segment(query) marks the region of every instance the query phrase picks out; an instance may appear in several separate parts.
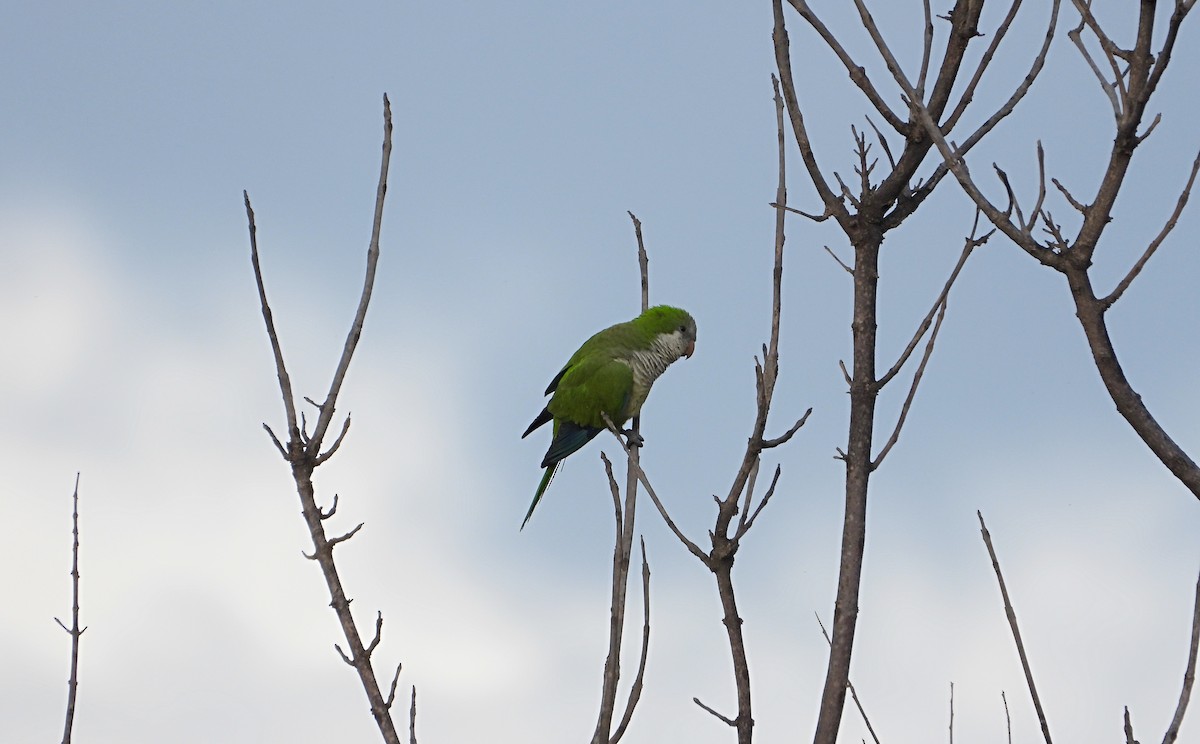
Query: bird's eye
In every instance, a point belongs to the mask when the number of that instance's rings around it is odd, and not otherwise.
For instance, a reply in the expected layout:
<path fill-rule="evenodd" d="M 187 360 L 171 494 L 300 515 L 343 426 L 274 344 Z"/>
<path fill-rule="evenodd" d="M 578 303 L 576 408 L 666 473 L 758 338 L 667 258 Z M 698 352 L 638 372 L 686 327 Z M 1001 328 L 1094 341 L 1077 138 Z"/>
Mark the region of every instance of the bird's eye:
<path fill-rule="evenodd" d="M 686 326 L 684 325 L 680 325 L 678 330 L 681 332 L 686 332 Z"/>

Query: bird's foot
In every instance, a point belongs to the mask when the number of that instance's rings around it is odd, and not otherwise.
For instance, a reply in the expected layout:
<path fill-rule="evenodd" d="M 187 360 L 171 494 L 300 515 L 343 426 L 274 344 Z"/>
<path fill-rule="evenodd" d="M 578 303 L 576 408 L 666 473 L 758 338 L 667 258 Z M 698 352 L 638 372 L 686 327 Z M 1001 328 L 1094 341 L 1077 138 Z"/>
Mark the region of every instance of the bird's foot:
<path fill-rule="evenodd" d="M 627 447 L 632 448 L 640 448 L 644 443 L 644 438 L 637 432 L 631 429 L 627 429 L 622 431 L 626 438 Z"/>

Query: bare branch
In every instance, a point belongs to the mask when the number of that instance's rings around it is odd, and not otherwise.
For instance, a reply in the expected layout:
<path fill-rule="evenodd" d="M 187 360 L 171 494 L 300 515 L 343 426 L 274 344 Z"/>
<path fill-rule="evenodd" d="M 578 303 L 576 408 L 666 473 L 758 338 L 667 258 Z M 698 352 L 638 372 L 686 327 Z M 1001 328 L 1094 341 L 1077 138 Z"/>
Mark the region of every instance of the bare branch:
<path fill-rule="evenodd" d="M 670 530 L 691 553 L 707 565 L 708 556 L 699 546 L 688 538 L 678 527 L 670 516 L 660 500 L 639 462 L 634 465 L 633 470 L 642 485 Z M 617 439 L 624 451 L 629 455 L 630 449 L 624 441 L 616 427 L 608 420 L 606 424 Z"/>
<path fill-rule="evenodd" d="M 1068 36 L 1075 45 L 1093 72 L 1112 105 L 1115 118 L 1120 119 L 1123 115 L 1122 101 L 1126 100 L 1128 93 L 1124 84 L 1124 77 L 1116 58 L 1118 50 L 1113 41 L 1103 32 L 1090 9 L 1090 1 L 1072 0 L 1081 17 L 1079 26 L 1068 32 Z M 1088 27 L 1095 35 L 1108 63 L 1113 76 L 1113 81 L 1109 82 L 1088 50 L 1082 38 L 1082 31 Z"/>
<path fill-rule="evenodd" d="M 266 293 L 259 258 L 257 243 L 255 217 L 247 190 L 243 192 L 251 246 L 251 259 L 260 301 L 261 310 L 273 353 L 287 420 L 289 435 L 294 436 L 298 431 L 297 418 L 291 384 Z M 268 427 L 269 433 L 286 458 L 288 454 Z"/>
<path fill-rule="evenodd" d="M 843 64 L 855 85 L 859 88 L 888 124 L 900 134 L 907 135 L 908 126 L 884 101 L 873 85 L 864 68 L 856 63 L 828 28 L 803 0 L 788 0 L 806 22 L 812 27 Z"/>
<path fill-rule="evenodd" d="M 375 625 L 374 635 L 372 639 L 367 645 L 364 650 L 366 656 L 370 657 L 381 640 L 383 620 L 381 611 L 377 611 L 377 619 Z"/>
<path fill-rule="evenodd" d="M 1003 690 L 1001 693 L 1005 715 L 1007 736 L 1007 744 L 1012 744 L 1012 734 L 1011 719 L 1005 692 Z"/>
<path fill-rule="evenodd" d="M 1051 181 L 1072 207 L 1085 216 L 1087 213 L 1087 206 L 1076 200 L 1073 196 L 1057 178 L 1052 178 Z"/>
<path fill-rule="evenodd" d="M 840 259 L 827 245 L 823 248 L 839 265 L 844 270 L 853 277 L 854 275 L 854 270 Z"/>
<path fill-rule="evenodd" d="M 323 463 L 334 455 L 341 445 L 350 427 L 351 421 L 350 415 L 347 415 L 342 428 L 339 434 L 331 447 L 324 453 L 317 456 L 314 463 L 315 466 Z"/>
<path fill-rule="evenodd" d="M 771 482 L 766 492 L 757 507 L 750 513 L 749 508 L 750 504 L 748 495 L 747 502 L 747 508 L 743 515 L 733 539 L 740 540 L 753 526 L 758 516 L 765 507 L 775 492 L 781 473 L 781 467 L 777 465 Z M 749 517 L 744 516 L 749 512 Z"/>
<path fill-rule="evenodd" d="M 392 120 L 390 102 L 385 94 L 384 99 L 384 136 L 372 231 L 367 254 L 367 266 L 358 307 L 324 403 L 319 406 L 320 415 L 307 447 L 308 455 L 313 456 L 318 452 L 325 433 L 331 423 L 339 394 L 363 328 L 364 321 L 371 297 L 380 253 L 380 240 L 389 166 L 392 146 Z"/>
<path fill-rule="evenodd" d="M 693 697 L 693 702 L 706 711 L 724 723 L 732 727 L 736 727 L 736 722 L 733 720 L 719 713 L 699 700 L 699 698 Z"/>
<path fill-rule="evenodd" d="M 1140 744 L 1135 738 L 1131 721 L 1131 717 L 1127 705 L 1124 709 L 1124 731 L 1126 739 L 1126 744 Z"/>
<path fill-rule="evenodd" d="M 977 515 L 981 525 L 981 533 L 990 557 L 998 581 L 1004 604 L 1005 610 L 1023 668 L 1026 680 L 1046 744 L 1052 744 L 1050 733 L 1043 708 L 1037 692 L 1013 607 L 1012 607 L 991 538 L 983 519 L 981 512 L 977 510 Z"/>
<path fill-rule="evenodd" d="M 415 732 L 417 713 L 417 695 L 416 686 L 413 684 L 412 688 L 410 709 L 409 718 L 409 738 L 410 744 L 417 744 L 417 740 Z"/>
<path fill-rule="evenodd" d="M 871 463 L 871 470 L 878 469 L 884 459 L 898 440 L 901 431 L 907 417 L 928 361 L 931 355 L 944 318 L 948 300 L 943 299 L 938 315 L 923 355 L 915 373 L 908 393 L 904 401 L 893 432 L 878 455 Z"/>
<path fill-rule="evenodd" d="M 336 514 L 339 495 L 335 492 L 331 506 L 328 510 L 320 510 L 319 514 L 322 521 L 327 520 Z"/>
<path fill-rule="evenodd" d="M 244 194 L 250 230 L 252 259 L 264 319 L 275 357 L 277 373 L 288 421 L 288 444 L 284 446 L 269 427 L 264 425 L 276 446 L 291 465 L 303 514 L 313 545 L 313 553 L 302 553 L 319 564 L 331 598 L 330 605 L 338 617 L 349 653 L 335 643 L 335 648 L 344 662 L 355 668 L 370 705 L 370 709 L 384 741 L 388 744 L 399 744 L 399 738 L 390 715 L 390 706 L 381 692 L 370 658 L 379 641 L 382 616 L 377 619 L 375 639 L 365 647 L 350 608 L 351 600 L 347 598 L 333 556 L 333 548 L 356 534 L 363 527 L 362 523 L 346 534 L 329 539 L 323 523 L 333 515 L 337 502 L 326 512 L 317 506 L 312 478 L 313 470 L 332 455 L 339 447 L 349 426 L 349 416 L 339 436 L 327 453 L 321 454 L 322 441 L 332 419 L 336 401 L 361 332 L 373 285 L 379 254 L 379 243 L 391 148 L 392 123 L 390 101 L 384 95 L 384 134 L 372 232 L 362 295 L 328 394 L 324 402 L 319 404 L 307 398 L 320 412 L 312 436 L 307 433 L 307 420 L 297 414 L 295 400 L 283 361 L 278 338 L 264 288 L 258 256 L 254 218 L 248 196 Z"/>
<path fill-rule="evenodd" d="M 644 538 L 640 538 L 640 543 L 642 558 L 642 577 L 644 620 L 640 655 L 638 669 L 633 683 L 630 690 L 625 712 L 616 730 L 609 740 L 610 744 L 617 744 L 623 736 L 631 720 L 633 713 L 642 693 L 644 676 L 648 658 L 648 649 L 650 633 L 650 570 L 646 556 Z"/>
<path fill-rule="evenodd" d="M 973 237 L 966 240 L 963 249 L 957 262 L 930 310 L 921 322 L 909 343 L 891 368 L 878 381 L 876 385 L 877 389 L 881 389 L 893 379 L 905 364 L 929 328 L 933 320 L 935 313 L 944 313 L 945 307 L 949 292 L 974 248 L 986 241 L 988 236 L 978 239 Z"/>
<path fill-rule="evenodd" d="M 964 90 L 958 104 L 943 124 L 944 131 L 951 131 L 956 125 L 968 106 L 973 100 L 976 89 L 985 71 L 991 63 L 997 50 L 1008 31 L 1021 5 L 1022 0 L 1013 0 L 1008 13 L 992 35 L 989 45 L 981 57 L 975 71 Z"/>
<path fill-rule="evenodd" d="M 879 143 L 888 161 L 891 170 L 895 171 L 897 164 L 886 139 L 880 130 L 874 123 L 872 119 L 868 116 L 866 119 L 874 132 Z M 928 8 L 928 0 L 925 0 L 927 10 Z"/>
<path fill-rule="evenodd" d="M 627 473 L 624 506 L 617 518 L 618 528 L 614 548 L 608 648 L 603 675 L 600 709 L 591 744 L 606 744 L 610 742 L 620 670 L 620 656 L 622 651 L 628 580 L 635 521 L 638 475 L 641 471 L 637 444 L 641 442 L 640 417 L 634 416 L 629 436 L 630 443 L 621 440 L 621 445 L 627 456 Z M 637 242 L 641 292 L 641 309 L 644 313 L 649 305 L 648 259 L 643 240 L 640 222 L 633 213 L 628 213 L 634 225 Z M 638 700 L 632 695 L 629 700 L 627 714 L 632 716 L 632 708 Z M 602 414 L 609 429 L 616 432 L 616 428 L 606 414 Z"/>
<path fill-rule="evenodd" d="M 620 500 L 619 486 L 616 480 L 613 470 L 613 466 L 606 454 L 602 449 L 600 456 L 605 468 L 606 476 L 608 480 L 613 501 L 615 515 L 616 529 L 618 535 L 623 534 L 623 519 Z"/>
<path fill-rule="evenodd" d="M 395 694 L 397 689 L 399 677 L 402 670 L 402 663 L 398 663 L 390 685 L 388 694 L 385 700 L 385 705 L 389 710 L 393 707 L 395 700 Z"/>
<path fill-rule="evenodd" d="M 1200 152 L 1194 160 L 1188 180 L 1178 199 L 1175 207 L 1171 215 L 1158 234 L 1150 243 L 1143 254 L 1109 295 L 1100 300 L 1102 306 L 1106 308 L 1112 305 L 1119 299 L 1142 270 L 1166 238 L 1174 229 L 1189 199 L 1192 188 L 1200 171 Z"/>
<path fill-rule="evenodd" d="M 286 450 L 271 428 L 264 422 L 262 427 L 266 430 L 277 449 L 286 461 L 288 458 L 288 454 Z"/>
<path fill-rule="evenodd" d="M 1011 113 L 1028 92 L 1043 69 L 1056 28 L 1061 0 L 1053 0 L 1049 19 L 1042 44 L 1027 73 L 1006 102 L 958 146 L 952 147 L 946 140 L 942 129 L 935 121 L 932 114 L 902 74 L 894 76 L 909 100 L 918 103 L 912 107 L 915 118 L 927 131 L 943 158 L 922 189 L 923 194 L 930 192 L 948 172 L 952 172 L 968 194 L 980 207 L 992 222 L 1019 245 L 1036 256 L 1036 242 L 1030 238 L 1024 243 L 1016 237 L 1020 232 L 1010 221 L 1008 230 L 1000 224 L 1007 221 L 1003 212 L 988 201 L 972 181 L 962 157 L 995 128 L 997 124 Z"/>
<path fill-rule="evenodd" d="M 824 177 L 816 160 L 798 101 L 792 73 L 790 54 L 790 44 L 783 15 L 782 0 L 772 0 L 774 22 L 773 39 L 780 84 L 795 139 L 807 171 L 825 208 L 825 212 L 842 223 L 849 219 L 849 215 L 842 201 L 833 191 Z M 781 205 L 787 201 L 776 201 Z"/>
<path fill-rule="evenodd" d="M 932 21 L 932 14 L 930 0 L 923 0 L 924 24 L 924 29 L 922 51 L 922 57 L 916 89 L 917 98 L 923 102 L 932 50 L 934 35 L 934 29 Z"/>
<path fill-rule="evenodd" d="M 1185 669 L 1183 685 L 1173 718 L 1164 736 L 1163 744 L 1173 744 L 1176 740 L 1188 706 L 1195 678 L 1198 654 L 1200 654 L 1200 579 L 1198 579 L 1196 588 L 1188 657 Z"/>
<path fill-rule="evenodd" d="M 80 475 L 77 471 L 72 499 L 73 506 L 72 519 L 72 568 L 70 574 L 72 578 L 72 625 L 68 628 L 59 618 L 54 619 L 71 638 L 70 668 L 62 744 L 71 744 L 78 689 L 78 671 L 80 639 L 86 627 L 80 628 L 79 622 L 80 614 L 80 584 L 79 561 L 80 544 L 79 539 L 79 485 Z"/>
<path fill-rule="evenodd" d="M 358 525 L 347 533 L 332 538 L 328 538 L 327 543 L 328 548 L 332 553 L 332 548 L 338 544 L 346 541 L 353 537 L 361 530 L 365 523 L 359 523 Z"/>
<path fill-rule="evenodd" d="M 880 741 L 871 724 L 863 706 L 857 695 L 853 683 L 847 680 L 847 687 L 854 703 L 875 744 L 880 744 Z M 820 616 L 814 613 L 821 630 L 822 634 L 828 645 L 832 647 L 832 642 L 827 631 L 820 618 Z"/>
<path fill-rule="evenodd" d="M 954 736 L 954 726 L 953 728 L 954 721 L 954 683 L 950 682 L 949 718 L 949 744 L 953 744 Z"/>
<path fill-rule="evenodd" d="M 792 207 L 771 202 L 768 206 L 779 209 L 799 215 L 809 219 L 815 222 L 823 222 L 834 214 L 828 209 L 821 214 L 811 214 Z"/>

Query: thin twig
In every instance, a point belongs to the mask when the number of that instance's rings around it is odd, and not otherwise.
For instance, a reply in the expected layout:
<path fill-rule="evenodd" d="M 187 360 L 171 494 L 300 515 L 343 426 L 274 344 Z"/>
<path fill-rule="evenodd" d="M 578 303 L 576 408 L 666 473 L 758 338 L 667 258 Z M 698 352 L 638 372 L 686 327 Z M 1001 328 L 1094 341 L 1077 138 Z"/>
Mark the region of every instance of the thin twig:
<path fill-rule="evenodd" d="M 1182 689 L 1173 718 L 1164 736 L 1163 744 L 1173 744 L 1176 739 L 1189 703 L 1196 671 L 1198 653 L 1200 653 L 1200 579 L 1198 579 L 1196 588 L 1192 622 L 1192 626 L 1187 664 L 1186 664 Z"/>
<path fill-rule="evenodd" d="M 1007 737 L 1007 744 L 1012 744 L 1012 733 L 1011 718 L 1005 692 L 1003 690 L 1001 693 L 1005 716 Z"/>
<path fill-rule="evenodd" d="M 77 472 L 72 499 L 73 504 L 72 523 L 72 568 L 70 574 L 72 578 L 72 625 L 68 628 L 57 616 L 55 620 L 71 638 L 70 670 L 68 684 L 68 695 L 65 716 L 62 744 L 71 744 L 78 688 L 78 669 L 80 638 L 87 627 L 81 629 L 79 624 L 80 608 L 79 602 L 80 592 L 79 551 L 80 547 L 79 536 L 79 486 L 80 474 Z"/>
<path fill-rule="evenodd" d="M 977 515 L 981 525 L 981 533 L 990 557 L 998 581 L 1004 604 L 1006 614 L 1014 639 L 1030 693 L 1039 721 L 1042 733 L 1046 744 L 1053 744 L 1043 708 L 1037 690 L 1021 636 L 1014 610 L 1011 603 L 989 532 L 983 519 L 981 512 L 977 510 Z"/>
<path fill-rule="evenodd" d="M 417 740 L 415 731 L 417 714 L 417 692 L 416 687 L 414 684 L 412 688 L 410 709 L 409 716 L 409 744 L 417 744 Z"/>
<path fill-rule="evenodd" d="M 930 358 L 945 315 L 947 301 L 944 298 L 922 357 L 915 372 L 909 389 L 892 433 L 882 449 L 870 465 L 873 470 L 878 468 L 897 441 L 908 415 L 928 362 Z"/>
<path fill-rule="evenodd" d="M 807 21 L 843 64 L 853 82 L 864 94 L 888 124 L 899 133 L 903 135 L 907 133 L 908 126 L 885 102 L 873 85 L 864 68 L 856 63 L 828 28 L 803 0 L 789 0 L 790 4 L 796 9 L 803 19 Z"/>
<path fill-rule="evenodd" d="M 1162 243 L 1175 227 L 1189 199 L 1192 188 L 1200 171 L 1200 152 L 1194 160 L 1190 174 L 1186 183 L 1177 200 L 1174 210 L 1161 230 L 1150 243 L 1142 255 L 1125 276 L 1116 286 L 1110 294 L 1100 300 L 1104 307 L 1110 307 L 1118 300 L 1133 282 Z"/>
<path fill-rule="evenodd" d="M 731 719 L 721 714 L 701 701 L 697 697 L 693 697 L 693 702 L 701 708 L 731 727 L 735 727 L 736 723 L 734 719 Z"/>
<path fill-rule="evenodd" d="M 954 740 L 954 683 L 950 681 L 949 713 L 949 744 L 953 744 Z"/>
<path fill-rule="evenodd" d="M 895 363 L 877 382 L 877 388 L 881 389 L 896 376 L 907 361 L 932 323 L 936 314 L 943 312 L 950 291 L 974 248 L 986 241 L 988 236 L 978 239 L 972 236 L 965 241 L 964 247 L 957 262 L 926 316 L 922 320 L 910 341 Z"/>
<path fill-rule="evenodd" d="M 854 703 L 875 744 L 880 744 L 880 741 L 870 721 L 851 681 L 847 678 L 847 687 Z M 827 631 L 820 618 L 820 616 L 814 613 L 824 638 L 829 646 L 832 647 L 832 642 Z"/>
<path fill-rule="evenodd" d="M 623 736 L 631 720 L 633 713 L 642 693 L 644 677 L 648 658 L 648 650 L 650 635 L 650 570 L 646 554 L 644 538 L 640 538 L 640 545 L 642 557 L 643 621 L 643 628 L 638 670 L 631 688 L 625 711 L 617 728 L 610 739 L 610 744 L 617 744 Z"/>

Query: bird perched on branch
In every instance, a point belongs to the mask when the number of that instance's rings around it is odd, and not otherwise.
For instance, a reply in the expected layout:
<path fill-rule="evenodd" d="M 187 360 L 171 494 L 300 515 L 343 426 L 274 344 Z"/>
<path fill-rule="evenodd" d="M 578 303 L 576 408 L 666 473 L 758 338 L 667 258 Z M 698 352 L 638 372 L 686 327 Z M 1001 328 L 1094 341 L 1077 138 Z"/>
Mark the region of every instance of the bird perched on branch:
<path fill-rule="evenodd" d="M 654 306 L 630 321 L 615 325 L 598 332 L 585 342 L 551 381 L 545 392 L 554 395 L 523 434 L 522 439 L 547 422 L 553 421 L 552 441 L 541 463 L 545 471 L 521 527 L 525 526 L 563 459 L 578 450 L 605 428 L 604 413 L 617 428 L 639 413 L 654 382 L 672 362 L 694 353 L 697 330 L 695 320 L 684 310 L 668 306 Z"/>

